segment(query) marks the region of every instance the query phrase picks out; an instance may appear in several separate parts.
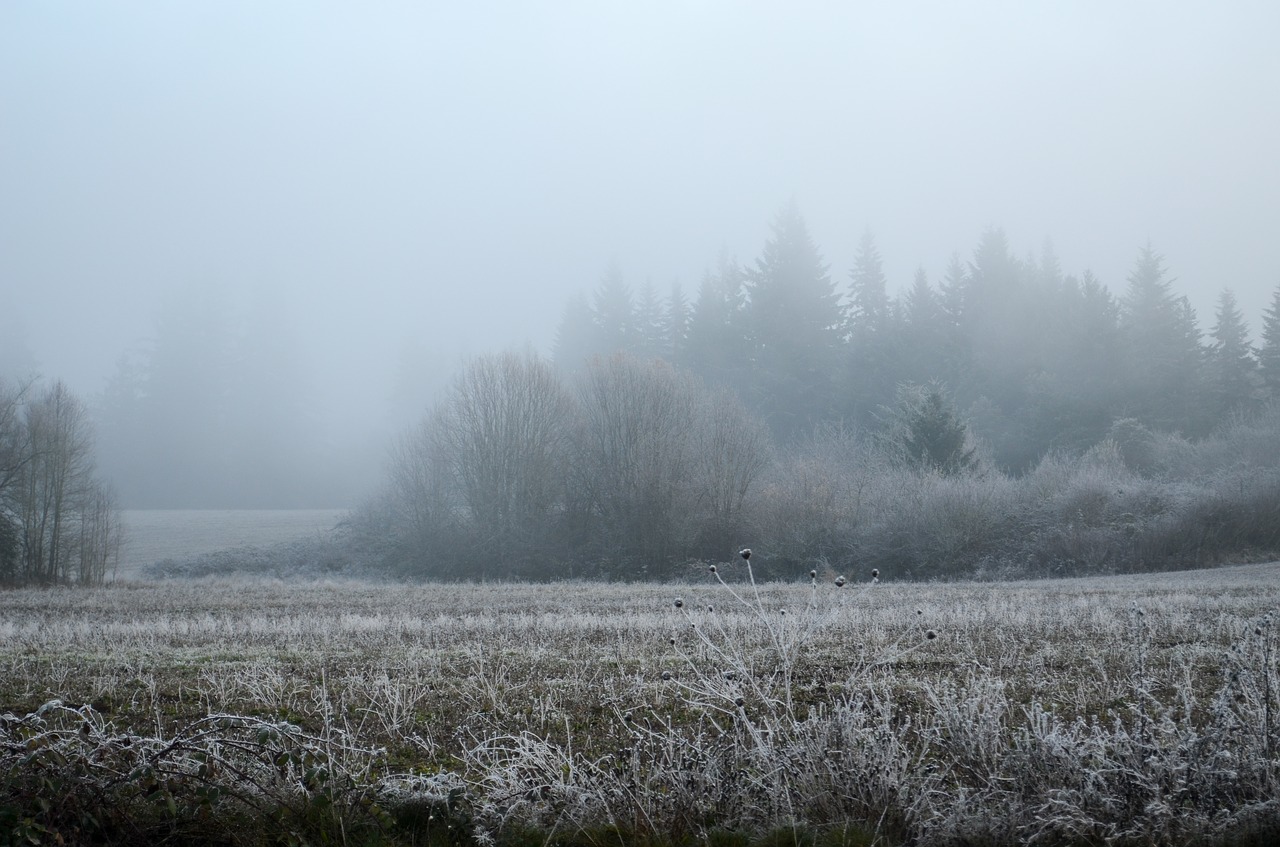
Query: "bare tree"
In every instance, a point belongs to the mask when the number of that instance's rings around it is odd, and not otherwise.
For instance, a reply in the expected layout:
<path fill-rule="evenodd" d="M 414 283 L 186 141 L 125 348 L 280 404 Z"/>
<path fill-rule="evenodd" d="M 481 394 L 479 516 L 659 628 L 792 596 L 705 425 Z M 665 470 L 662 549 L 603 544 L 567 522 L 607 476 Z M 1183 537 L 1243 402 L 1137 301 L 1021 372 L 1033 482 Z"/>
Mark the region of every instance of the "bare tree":
<path fill-rule="evenodd" d="M 120 529 L 111 492 L 95 476 L 92 434 L 85 407 L 62 382 L 56 382 L 24 407 L 25 414 L 15 416 L 12 422 L 0 425 L 13 427 L 20 450 L 6 463 L 18 470 L 8 477 L 3 493 L 7 518 L 17 530 L 17 555 L 5 577 L 13 582 L 100 584 L 109 565 L 119 553 Z"/>
<path fill-rule="evenodd" d="M 674 555 L 686 548 L 693 524 L 693 493 L 690 485 L 694 464 L 694 433 L 698 418 L 698 388 L 693 379 L 659 360 L 646 362 L 623 354 L 593 361 L 581 379 L 578 391 L 581 423 L 575 448 L 575 481 L 588 492 L 600 522 L 603 539 L 614 548 L 599 550 L 600 554 L 640 568 L 645 575 L 666 567 Z"/>
<path fill-rule="evenodd" d="M 742 520 L 749 490 L 770 462 L 770 437 L 764 424 L 752 417 L 734 392 L 722 389 L 710 395 L 703 395 L 694 445 L 696 468 L 693 485 L 700 507 L 700 540 L 706 554 L 727 550 L 744 542 Z"/>
<path fill-rule="evenodd" d="M 507 353 L 472 360 L 453 384 L 427 435 L 448 469 L 474 549 L 473 559 L 483 575 L 501 555 L 505 570 L 516 568 L 527 572 L 547 538 L 564 490 L 564 470 L 574 404 L 550 363 L 532 354 Z"/>

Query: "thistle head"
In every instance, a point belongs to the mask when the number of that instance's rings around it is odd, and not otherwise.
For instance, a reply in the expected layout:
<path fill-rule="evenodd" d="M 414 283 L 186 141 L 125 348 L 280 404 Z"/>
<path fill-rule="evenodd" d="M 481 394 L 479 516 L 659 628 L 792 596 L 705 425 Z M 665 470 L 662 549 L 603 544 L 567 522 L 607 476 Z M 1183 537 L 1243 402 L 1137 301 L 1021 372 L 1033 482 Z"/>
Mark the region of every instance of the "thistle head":
<path fill-rule="evenodd" d="M 752 554 L 751 548 L 744 548 L 739 551 L 740 557 L 744 560 L 749 560 Z"/>

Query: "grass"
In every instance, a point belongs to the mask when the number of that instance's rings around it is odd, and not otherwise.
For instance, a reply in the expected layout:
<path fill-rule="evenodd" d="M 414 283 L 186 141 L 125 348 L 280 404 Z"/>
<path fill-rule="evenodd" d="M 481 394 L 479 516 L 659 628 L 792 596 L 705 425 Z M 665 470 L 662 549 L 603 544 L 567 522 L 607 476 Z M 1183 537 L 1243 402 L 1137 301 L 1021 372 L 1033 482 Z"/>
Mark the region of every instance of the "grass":
<path fill-rule="evenodd" d="M 1035 582 L 871 585 L 864 574 L 837 590 L 826 573 L 812 584 L 751 584 L 738 562 L 682 584 L 526 584 L 430 585 L 213 579 L 122 584 L 94 590 L 23 590 L 0 593 L 0 773 L 0 843 L 136 843 L 137 839 L 216 843 L 682 845 L 1264 843 L 1280 831 L 1280 726 L 1273 612 L 1280 597 L 1280 566 L 1253 566 L 1187 573 Z"/>

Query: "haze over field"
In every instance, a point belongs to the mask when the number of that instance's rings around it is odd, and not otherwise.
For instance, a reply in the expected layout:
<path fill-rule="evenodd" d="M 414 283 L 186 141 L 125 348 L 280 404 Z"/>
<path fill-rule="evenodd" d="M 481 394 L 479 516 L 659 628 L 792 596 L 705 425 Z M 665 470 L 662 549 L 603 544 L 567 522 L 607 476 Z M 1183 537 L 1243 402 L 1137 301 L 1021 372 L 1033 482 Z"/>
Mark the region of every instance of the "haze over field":
<path fill-rule="evenodd" d="M 0 8 L 0 372 L 61 378 L 86 399 L 107 390 L 123 356 L 140 356 L 170 336 L 199 341 L 191 315 L 262 326 L 272 348 L 250 353 L 238 379 L 269 362 L 255 414 L 302 422 L 350 482 L 333 484 L 334 499 L 353 498 L 376 476 L 383 437 L 413 418 L 466 355 L 528 344 L 546 351 L 568 299 L 595 287 L 612 261 L 634 286 L 650 279 L 661 293 L 678 281 L 690 295 L 723 252 L 747 264 L 760 254 L 776 212 L 794 199 L 842 290 L 864 230 L 874 231 L 891 293 L 907 290 L 918 265 L 936 283 L 954 251 L 967 259 L 987 226 L 1004 227 L 1015 255 L 1037 252 L 1049 237 L 1067 273 L 1089 270 L 1119 293 L 1141 247 L 1150 242 L 1207 325 L 1218 291 L 1231 287 L 1253 331 L 1280 277 L 1280 165 L 1280 9 L 1274 3 L 984 4 L 917 3 L 375 4 L 225 2 L 214 4 L 6 4 Z"/>

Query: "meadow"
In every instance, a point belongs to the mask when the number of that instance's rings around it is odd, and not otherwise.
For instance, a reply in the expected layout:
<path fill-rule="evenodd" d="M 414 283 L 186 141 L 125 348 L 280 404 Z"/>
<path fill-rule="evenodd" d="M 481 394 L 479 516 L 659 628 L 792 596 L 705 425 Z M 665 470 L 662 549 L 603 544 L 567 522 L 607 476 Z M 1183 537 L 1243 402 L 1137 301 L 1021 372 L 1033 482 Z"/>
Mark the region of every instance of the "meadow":
<path fill-rule="evenodd" d="M 1269 844 L 1280 838 L 1280 692 L 1274 614 L 1280 594 L 1280 563 L 1172 573 L 1027 582 L 880 583 L 867 574 L 818 573 L 801 583 L 752 583 L 741 560 L 691 572 L 682 583 L 431 584 L 250 578 L 120 582 L 96 589 L 15 589 L 0 595 L 0 843 L 411 844 L 946 844 Z"/>

